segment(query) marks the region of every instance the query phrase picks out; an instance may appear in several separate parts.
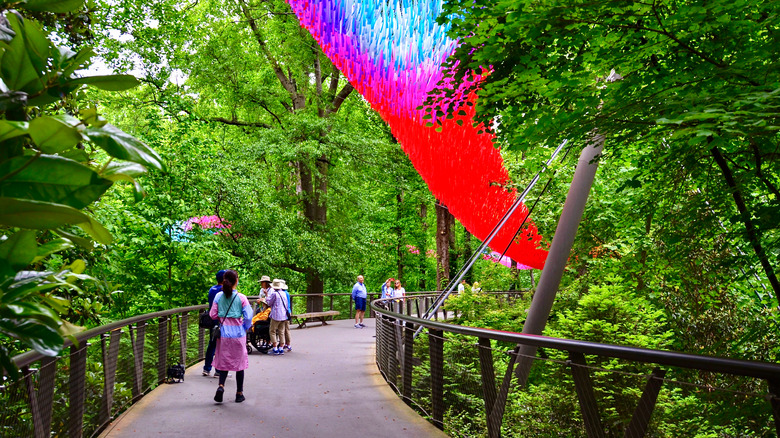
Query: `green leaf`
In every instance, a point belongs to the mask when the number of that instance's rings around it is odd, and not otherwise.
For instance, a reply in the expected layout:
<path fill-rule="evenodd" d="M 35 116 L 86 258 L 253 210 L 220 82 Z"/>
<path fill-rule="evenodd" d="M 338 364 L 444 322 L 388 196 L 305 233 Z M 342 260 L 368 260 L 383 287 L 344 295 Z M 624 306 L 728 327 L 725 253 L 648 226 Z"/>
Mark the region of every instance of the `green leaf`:
<path fill-rule="evenodd" d="M 69 84 L 84 85 L 82 84 L 90 85 L 103 90 L 110 91 L 122 91 L 136 87 L 140 83 L 137 78 L 131 75 L 126 75 L 110 75 L 85 77 L 74 79 L 68 82 Z"/>
<path fill-rule="evenodd" d="M 63 337 L 58 333 L 57 328 L 50 327 L 31 320 L 0 320 L 0 331 L 8 335 L 20 340 L 42 354 L 49 356 L 55 356 L 62 350 L 64 341 Z"/>
<path fill-rule="evenodd" d="M 18 121 L 0 120 L 0 141 L 2 141 L 22 135 L 26 134 L 29 127 L 29 123 Z"/>
<path fill-rule="evenodd" d="M 42 155 L 36 158 L 19 157 L 3 162 L 0 166 L 0 175 L 14 174 L 0 183 L 0 196 L 5 197 L 34 200 L 66 205 L 79 209 L 86 207 L 98 199 L 112 184 L 111 180 L 100 178 L 98 174 L 88 167 L 67 158 L 51 155 Z"/>
<path fill-rule="evenodd" d="M 66 239 L 69 240 L 83 249 L 90 251 L 94 248 L 93 242 L 88 239 L 79 236 L 68 232 L 61 229 L 56 229 L 55 232 Z"/>
<path fill-rule="evenodd" d="M 26 0 L 23 4 L 26 9 L 33 11 L 60 13 L 65 13 L 77 11 L 83 6 L 85 0 Z"/>
<path fill-rule="evenodd" d="M 85 135 L 93 142 L 102 148 L 110 155 L 117 158 L 149 166 L 161 170 L 165 170 L 165 167 L 160 156 L 145 144 L 132 136 L 124 132 L 118 128 L 110 124 L 100 127 L 90 127 L 85 130 Z"/>
<path fill-rule="evenodd" d="M 135 182 L 134 178 L 144 175 L 148 171 L 145 167 L 139 164 L 130 162 L 112 162 L 102 171 L 101 176 L 114 181 L 123 180 L 131 182 Z"/>
<path fill-rule="evenodd" d="M 43 152 L 53 154 L 72 148 L 82 140 L 82 136 L 76 127 L 81 123 L 78 119 L 67 115 L 58 115 L 56 116 L 44 116 L 31 120 L 29 127 L 29 133 L 35 143 Z"/>
<path fill-rule="evenodd" d="M 33 263 L 40 261 L 52 254 L 65 250 L 69 249 L 74 248 L 74 244 L 70 240 L 62 238 L 58 238 L 41 245 L 37 247 L 37 252 L 36 256 L 33 260 Z"/>
<path fill-rule="evenodd" d="M 32 263 L 37 254 L 37 244 L 34 231 L 22 230 L 12 235 L 4 242 L 0 246 L 0 258 L 7 260 L 13 269 L 20 270 Z"/>
<path fill-rule="evenodd" d="M 22 90 L 30 93 L 39 91 L 43 89 L 42 85 L 25 90 L 25 86 L 39 79 L 38 72 L 35 65 L 40 65 L 42 60 L 40 58 L 33 62 L 32 57 L 35 57 L 35 50 L 28 47 L 25 33 L 22 28 L 30 21 L 21 22 L 21 18 L 17 15 L 12 13 L 6 16 L 13 32 L 17 35 L 8 43 L 8 49 L 3 51 L 2 63 L 0 63 L 0 77 L 9 89 L 14 90 Z"/>
<path fill-rule="evenodd" d="M 112 239 L 110 234 L 104 227 L 91 217 L 76 209 L 65 205 L 13 198 L 0 197 L 0 225 L 30 229 L 53 229 L 68 225 L 77 225 L 100 243 L 109 244 Z"/>

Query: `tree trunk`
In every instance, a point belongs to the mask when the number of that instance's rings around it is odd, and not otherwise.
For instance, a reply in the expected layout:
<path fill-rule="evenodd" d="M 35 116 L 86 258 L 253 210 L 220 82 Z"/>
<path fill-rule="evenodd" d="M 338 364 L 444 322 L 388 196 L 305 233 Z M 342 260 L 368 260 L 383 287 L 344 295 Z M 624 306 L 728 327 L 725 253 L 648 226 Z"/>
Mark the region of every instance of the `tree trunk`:
<path fill-rule="evenodd" d="M 322 294 L 324 289 L 324 283 L 318 271 L 311 269 L 307 269 L 306 274 L 307 285 L 306 294 L 317 294 L 314 296 L 308 296 L 306 302 L 306 312 L 318 312 L 323 311 L 323 298 Z"/>
<path fill-rule="evenodd" d="M 397 270 L 397 279 L 401 280 L 403 277 L 403 255 L 404 257 L 403 248 L 403 231 L 400 225 L 402 222 L 402 208 L 403 192 L 396 194 L 397 207 L 395 231 L 397 239 L 396 242 Z"/>
<path fill-rule="evenodd" d="M 471 233 L 464 228 L 464 234 L 463 257 L 464 265 L 470 257 L 472 253 L 471 240 Z M 473 277 L 472 270 L 468 270 L 470 271 L 466 272 L 464 278 L 468 284 L 472 284 Z"/>
<path fill-rule="evenodd" d="M 727 163 L 717 147 L 712 147 L 711 152 L 716 162 L 720 168 L 731 192 L 743 223 L 746 229 L 747 238 L 751 245 L 774 291 L 775 297 L 780 306 L 780 284 L 761 244 L 759 235 L 751 219 L 751 215 Z"/>
<path fill-rule="evenodd" d="M 452 232 L 452 225 L 455 219 L 446 207 L 437 201 L 435 205 L 437 218 L 436 245 L 437 263 L 436 290 L 441 291 L 446 287 L 450 277 L 450 267 L 451 257 L 450 250 L 453 237 Z"/>

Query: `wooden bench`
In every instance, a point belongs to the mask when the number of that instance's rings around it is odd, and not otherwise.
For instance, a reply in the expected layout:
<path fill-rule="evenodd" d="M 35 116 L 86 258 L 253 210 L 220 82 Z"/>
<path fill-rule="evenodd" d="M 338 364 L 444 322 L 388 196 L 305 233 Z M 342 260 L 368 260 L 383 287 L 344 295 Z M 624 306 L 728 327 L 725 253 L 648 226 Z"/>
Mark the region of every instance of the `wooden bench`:
<path fill-rule="evenodd" d="M 311 312 L 292 315 L 292 319 L 297 320 L 298 322 L 298 328 L 304 328 L 308 322 L 317 320 L 321 321 L 322 325 L 327 325 L 326 319 L 329 317 L 332 318 L 340 314 L 340 311 L 331 310 L 329 311 L 315 312 Z"/>

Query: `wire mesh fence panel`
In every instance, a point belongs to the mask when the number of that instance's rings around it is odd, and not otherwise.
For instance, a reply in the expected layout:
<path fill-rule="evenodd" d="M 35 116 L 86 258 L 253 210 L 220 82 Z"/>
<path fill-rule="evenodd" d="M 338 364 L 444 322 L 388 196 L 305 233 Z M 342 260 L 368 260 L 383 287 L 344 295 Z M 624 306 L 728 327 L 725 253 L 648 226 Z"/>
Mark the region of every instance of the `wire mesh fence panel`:
<path fill-rule="evenodd" d="M 186 362 L 185 366 L 188 366 L 202 360 L 201 350 L 205 351 L 205 347 L 199 348 L 199 342 L 203 341 L 200 337 L 200 329 L 198 325 L 198 312 L 191 313 L 189 315 L 189 322 L 186 333 L 187 333 L 187 345 Z"/>
<path fill-rule="evenodd" d="M 111 419 L 115 418 L 128 407 L 133 403 L 133 388 L 136 369 L 135 368 L 135 359 L 132 342 L 129 329 L 124 329 L 120 342 L 116 373 L 116 379 L 113 394 L 113 400 L 111 412 Z"/>
<path fill-rule="evenodd" d="M 4 381 L 0 394 L 0 403 L 3 407 L 0 411 L 0 436 L 6 437 L 22 437 L 33 436 L 33 421 L 29 406 L 29 402 L 26 385 L 24 379 L 20 379 L 15 381 Z"/>
<path fill-rule="evenodd" d="M 105 371 L 103 363 L 103 351 L 100 339 L 88 345 L 86 349 L 87 358 L 86 367 L 84 393 L 84 408 L 82 436 L 90 437 L 98 431 L 100 427 L 101 406 L 103 401 L 103 396 L 105 380 Z"/>

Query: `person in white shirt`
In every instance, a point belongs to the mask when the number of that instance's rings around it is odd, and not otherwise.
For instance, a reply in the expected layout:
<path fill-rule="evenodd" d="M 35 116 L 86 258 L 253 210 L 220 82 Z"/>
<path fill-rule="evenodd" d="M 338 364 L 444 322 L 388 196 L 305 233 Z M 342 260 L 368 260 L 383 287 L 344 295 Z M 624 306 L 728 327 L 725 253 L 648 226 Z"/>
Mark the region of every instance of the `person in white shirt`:
<path fill-rule="evenodd" d="M 457 288 L 457 292 L 460 293 L 464 292 L 465 290 L 466 280 L 464 279 L 463 278 Z"/>
<path fill-rule="evenodd" d="M 401 281 L 396 279 L 395 284 L 395 289 L 393 293 L 393 298 L 397 299 L 402 300 L 405 298 L 406 294 L 405 290 L 401 285 Z"/>

